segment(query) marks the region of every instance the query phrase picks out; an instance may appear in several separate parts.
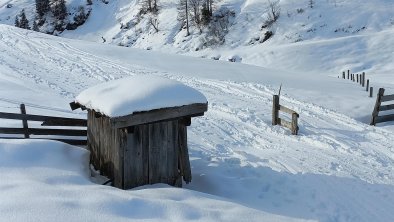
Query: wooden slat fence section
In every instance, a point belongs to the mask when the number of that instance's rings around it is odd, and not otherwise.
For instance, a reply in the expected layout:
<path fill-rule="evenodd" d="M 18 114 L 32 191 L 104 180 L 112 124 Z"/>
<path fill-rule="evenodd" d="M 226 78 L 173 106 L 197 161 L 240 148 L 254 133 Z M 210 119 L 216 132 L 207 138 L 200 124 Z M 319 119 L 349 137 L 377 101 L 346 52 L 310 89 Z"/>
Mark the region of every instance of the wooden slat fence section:
<path fill-rule="evenodd" d="M 376 123 L 388 122 L 389 121 L 394 121 L 394 114 L 389 114 L 391 115 L 378 116 L 376 119 Z"/>
<path fill-rule="evenodd" d="M 394 94 L 393 95 L 389 95 L 383 96 L 382 95 L 381 102 L 385 102 L 394 100 Z"/>
<path fill-rule="evenodd" d="M 273 98 L 273 102 L 272 121 L 272 125 L 280 125 L 290 129 L 293 135 L 297 135 L 299 129 L 298 125 L 298 121 L 299 115 L 295 111 L 288 108 L 279 104 L 279 95 L 274 95 Z M 291 122 L 285 120 L 281 118 L 279 118 L 279 111 L 281 111 L 287 113 L 291 115 Z"/>
<path fill-rule="evenodd" d="M 28 128 L 28 134 L 31 135 L 52 135 L 71 136 L 86 136 L 88 131 L 84 130 L 66 129 L 57 129 L 37 128 Z M 24 134 L 26 129 L 22 128 L 6 128 L 0 127 L 0 134 Z"/>
<path fill-rule="evenodd" d="M 68 118 L 60 117 L 37 115 L 27 114 L 26 109 L 24 104 L 20 105 L 21 114 L 13 113 L 0 112 L 0 118 L 4 119 L 21 120 L 23 128 L 0 127 L 0 134 L 11 135 L 22 135 L 26 138 L 28 138 L 32 135 L 47 136 L 52 136 L 49 138 L 31 138 L 34 139 L 46 139 L 55 140 L 67 143 L 73 145 L 87 145 L 87 139 L 53 138 L 54 136 L 79 137 L 87 137 L 87 132 L 86 128 L 87 124 L 87 120 L 85 119 Z M 66 129 L 62 129 L 42 128 L 28 128 L 28 121 L 42 122 L 41 126 L 50 126 L 67 127 Z M 9 139 L 24 139 L 20 138 L 0 136 L 0 138 Z M 85 129 L 71 129 L 68 127 L 84 127 Z"/>
<path fill-rule="evenodd" d="M 281 105 L 280 106 L 279 111 L 280 111 L 290 114 L 296 113 L 296 112 L 288 108 Z"/>
<path fill-rule="evenodd" d="M 386 95 L 385 97 L 384 93 L 385 89 L 384 88 L 380 88 L 378 93 L 374 109 L 372 113 L 372 117 L 371 120 L 370 125 L 375 125 L 378 123 L 386 122 L 390 121 L 394 121 L 394 114 L 379 116 L 379 112 L 384 111 L 394 110 L 394 104 L 382 105 L 380 104 L 383 102 L 385 102 L 394 101 L 394 94 L 392 95 Z"/>
<path fill-rule="evenodd" d="M 43 122 L 43 126 L 67 126 L 68 123 L 69 125 L 70 126 L 87 126 L 87 120 L 85 119 L 68 118 L 62 117 L 45 116 L 41 115 L 23 114 L 0 112 L 0 118 L 5 119 L 23 120 L 32 121 Z"/>
<path fill-rule="evenodd" d="M 386 105 L 380 106 L 379 111 L 384 111 L 393 110 L 394 108 L 394 104 L 390 104 L 392 105 Z"/>
<path fill-rule="evenodd" d="M 66 139 L 50 138 L 28 138 L 31 139 L 38 139 L 53 140 L 63 142 L 72 145 L 84 145 L 84 147 L 87 143 L 87 141 L 86 140 L 72 139 Z M 26 139 L 23 137 L 0 137 L 0 139 Z"/>

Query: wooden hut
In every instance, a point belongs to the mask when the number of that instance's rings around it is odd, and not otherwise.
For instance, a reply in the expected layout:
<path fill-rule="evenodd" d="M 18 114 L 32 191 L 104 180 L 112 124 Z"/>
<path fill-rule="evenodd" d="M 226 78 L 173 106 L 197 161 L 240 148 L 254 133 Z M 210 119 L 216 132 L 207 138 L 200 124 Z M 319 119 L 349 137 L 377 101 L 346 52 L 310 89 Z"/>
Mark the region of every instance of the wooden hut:
<path fill-rule="evenodd" d="M 87 147 L 91 151 L 90 162 L 102 174 L 113 180 L 113 185 L 118 188 L 127 189 L 147 184 L 164 183 L 175 186 L 182 186 L 182 179 L 187 183 L 191 182 L 192 177 L 188 153 L 187 138 L 187 126 L 190 126 L 192 117 L 202 116 L 207 110 L 207 102 L 205 97 L 199 92 L 176 81 L 155 77 L 138 76 L 125 79 L 108 82 L 88 89 L 83 92 L 70 104 L 72 109 L 80 108 L 88 110 Z M 144 92 L 139 96 L 132 95 L 135 90 L 143 91 L 148 89 L 148 93 Z M 116 95 L 122 95 L 126 89 L 130 95 L 118 99 Z M 106 102 L 110 108 L 106 110 Z M 123 99 L 125 104 L 121 105 Z"/>

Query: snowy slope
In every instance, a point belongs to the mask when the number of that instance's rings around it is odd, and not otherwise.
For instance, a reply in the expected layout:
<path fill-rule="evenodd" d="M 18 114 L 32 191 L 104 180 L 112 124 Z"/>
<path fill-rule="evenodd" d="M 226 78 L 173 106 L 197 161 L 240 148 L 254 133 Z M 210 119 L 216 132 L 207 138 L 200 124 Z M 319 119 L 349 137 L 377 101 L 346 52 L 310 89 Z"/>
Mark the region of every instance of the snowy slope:
<path fill-rule="evenodd" d="M 261 28 L 267 16 L 267 0 L 228 0 L 216 1 L 215 12 L 226 9 L 236 13 L 230 21 L 224 44 L 203 48 L 210 38 L 205 32 L 201 35 L 195 27 L 191 27 L 191 35 L 186 37 L 186 31 L 180 27 L 177 17 L 177 6 L 178 0 L 161 0 L 159 4 L 159 32 L 155 32 L 148 21 L 150 16 L 137 17 L 142 3 L 136 0 L 111 0 L 105 5 L 103 1 L 95 0 L 92 6 L 92 12 L 87 22 L 76 30 L 60 33 L 64 37 L 99 42 L 105 40 L 105 44 L 112 44 L 143 49 L 151 49 L 156 51 L 185 54 L 200 57 L 220 59 L 226 61 L 232 57 L 242 58 L 242 63 L 250 64 L 284 70 L 293 70 L 299 72 L 338 72 L 342 69 L 350 69 L 355 72 L 366 71 L 372 74 L 383 74 L 394 69 L 390 64 L 393 59 L 393 38 L 388 38 L 394 29 L 394 2 L 390 0 L 374 0 L 370 1 L 358 0 L 316 0 L 313 9 L 308 6 L 309 1 L 287 0 L 280 0 L 281 16 L 276 24 L 269 28 Z M 0 0 L 0 23 L 13 24 L 15 15 L 23 8 L 33 8 L 33 0 Z M 266 31 L 273 31 L 274 37 L 263 43 L 259 43 Z M 15 6 L 10 9 L 6 8 L 6 3 L 11 3 Z M 374 56 L 377 52 L 383 56 Z M 27 16 L 33 18 L 31 13 Z M 376 61 L 377 57 L 381 60 Z"/>
<path fill-rule="evenodd" d="M 58 109 L 44 110 L 28 106 L 28 112 L 38 113 L 59 114 L 68 108 L 68 104 L 82 90 L 97 83 L 126 76 L 151 74 L 177 80 L 202 92 L 210 103 L 206 116 L 194 120 L 190 128 L 189 141 L 193 181 L 183 189 L 148 187 L 139 190 L 121 191 L 108 187 L 97 186 L 88 181 L 88 177 L 78 169 L 76 179 L 60 177 L 58 172 L 51 173 L 56 164 L 48 166 L 42 181 L 34 168 L 26 172 L 8 163 L 23 161 L 26 157 L 16 154 L 0 160 L 2 174 L 10 179 L 0 181 L 0 186 L 18 190 L 14 193 L 0 188 L 0 195 L 7 198 L 7 204 L 0 205 L 0 212 L 14 212 L 6 215 L 20 221 L 32 216 L 45 215 L 50 219 L 51 214 L 38 212 L 34 209 L 22 212 L 9 211 L 9 207 L 20 205 L 20 198 L 13 198 L 20 192 L 27 192 L 32 199 L 42 196 L 41 189 L 51 189 L 46 197 L 67 194 L 70 198 L 66 201 L 50 198 L 43 202 L 33 202 L 32 206 L 44 208 L 49 205 L 56 209 L 63 209 L 64 218 L 87 217 L 94 214 L 96 219 L 105 221 L 108 210 L 118 218 L 138 220 L 145 211 L 139 211 L 137 205 L 123 198 L 137 198 L 145 208 L 158 213 L 151 220 L 160 220 L 159 215 L 165 215 L 164 219 L 184 221 L 196 219 L 203 221 L 248 221 L 252 219 L 259 221 L 288 221 L 292 219 L 324 221 L 394 221 L 392 211 L 394 204 L 394 165 L 393 124 L 389 123 L 373 127 L 367 125 L 374 101 L 355 83 L 336 78 L 336 74 L 321 72 L 314 74 L 305 72 L 283 71 L 247 65 L 157 53 L 148 51 L 59 38 L 0 25 L 0 80 L 1 88 L 0 109 L 17 111 L 15 102 L 24 101 L 32 105 L 41 104 Z M 300 113 L 300 136 L 291 136 L 289 131 L 278 126 L 271 126 L 272 95 L 277 92 L 280 82 L 284 84 L 280 102 Z M 388 93 L 394 93 L 393 76 L 387 72 L 380 75 L 374 75 L 374 84 L 385 86 Z M 34 147 L 31 143 L 11 145 L 15 142 L 2 141 L 2 153 L 7 146 Z M 184 207 L 180 216 L 174 209 L 183 206 L 186 202 L 191 204 L 191 214 Z M 37 185 L 37 193 L 24 185 L 29 181 Z M 373 36 L 387 39 L 393 32 L 388 32 Z M 88 213 L 81 211 L 88 204 Z M 41 144 L 57 148 L 56 144 Z M 18 174 L 7 174 L 11 169 Z M 20 178 L 24 178 L 20 184 L 15 184 Z M 211 212 L 211 206 L 220 206 Z M 36 153 L 44 154 L 48 151 L 42 150 Z M 178 200 L 179 196 L 191 198 Z M 382 60 L 386 56 L 377 54 Z M 132 214 L 126 213 L 130 207 Z M 159 206 L 152 203 L 161 202 Z"/>

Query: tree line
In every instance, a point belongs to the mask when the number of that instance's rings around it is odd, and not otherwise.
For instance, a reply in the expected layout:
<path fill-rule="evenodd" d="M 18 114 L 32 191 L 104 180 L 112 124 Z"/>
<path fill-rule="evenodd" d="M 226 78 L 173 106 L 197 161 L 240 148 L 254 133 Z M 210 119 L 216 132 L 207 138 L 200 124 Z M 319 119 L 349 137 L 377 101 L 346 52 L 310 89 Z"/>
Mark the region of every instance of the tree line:
<path fill-rule="evenodd" d="M 16 16 L 15 21 L 15 26 L 21 28 L 27 29 L 31 29 L 35 31 L 41 31 L 40 29 L 45 23 L 49 23 L 54 26 L 53 30 L 62 31 L 67 28 L 68 29 L 76 28 L 78 26 L 84 23 L 88 16 L 85 12 L 85 8 L 82 6 L 80 6 L 74 16 L 73 21 L 65 21 L 69 13 L 67 9 L 65 0 L 35 0 L 35 8 L 33 24 L 32 29 L 29 24 L 30 23 L 26 16 L 25 9 L 22 9 L 20 13 Z M 87 5 L 91 5 L 93 0 L 87 0 Z M 42 30 L 47 32 L 49 30 Z"/>

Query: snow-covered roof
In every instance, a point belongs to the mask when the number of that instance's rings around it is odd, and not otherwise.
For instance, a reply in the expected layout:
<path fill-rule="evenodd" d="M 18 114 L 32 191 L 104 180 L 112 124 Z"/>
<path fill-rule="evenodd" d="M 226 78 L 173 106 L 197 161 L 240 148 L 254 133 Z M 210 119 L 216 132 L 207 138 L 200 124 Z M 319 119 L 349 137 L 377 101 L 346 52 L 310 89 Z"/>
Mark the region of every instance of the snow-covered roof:
<path fill-rule="evenodd" d="M 99 84 L 83 91 L 76 97 L 75 102 L 89 109 L 93 109 L 98 112 L 110 117 L 117 117 L 129 115 L 135 112 L 148 111 L 156 109 L 176 107 L 199 103 L 207 103 L 207 99 L 203 94 L 196 90 L 177 81 L 161 77 L 149 75 L 139 75 L 115 80 Z"/>

